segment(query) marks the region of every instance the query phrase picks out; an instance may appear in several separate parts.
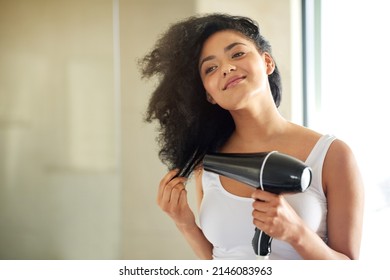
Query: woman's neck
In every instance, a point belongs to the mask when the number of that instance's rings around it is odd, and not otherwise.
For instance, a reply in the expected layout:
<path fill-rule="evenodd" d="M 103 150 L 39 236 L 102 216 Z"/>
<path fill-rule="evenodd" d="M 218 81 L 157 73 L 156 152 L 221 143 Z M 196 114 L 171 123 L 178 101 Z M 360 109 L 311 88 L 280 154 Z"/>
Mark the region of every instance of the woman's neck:
<path fill-rule="evenodd" d="M 230 150 L 231 147 L 234 150 L 238 149 L 249 150 L 256 149 L 257 147 L 270 144 L 282 135 L 286 133 L 291 123 L 282 117 L 273 103 L 272 105 L 262 110 L 242 110 L 231 112 L 236 128 L 232 135 L 226 144 L 226 148 Z"/>

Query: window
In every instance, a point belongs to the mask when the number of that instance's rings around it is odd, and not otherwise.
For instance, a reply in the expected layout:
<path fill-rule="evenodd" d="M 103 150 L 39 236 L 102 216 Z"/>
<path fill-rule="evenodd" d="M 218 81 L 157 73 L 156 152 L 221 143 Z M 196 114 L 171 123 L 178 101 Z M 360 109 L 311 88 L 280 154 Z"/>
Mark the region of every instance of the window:
<path fill-rule="evenodd" d="M 388 14 L 389 1 L 373 0 L 368 1 L 360 0 L 329 0 L 325 1 L 307 0 L 303 4 L 306 23 L 305 33 L 306 59 L 306 123 L 309 127 L 324 133 L 331 133 L 348 143 L 354 152 L 360 167 L 364 179 L 366 200 L 363 238 L 361 252 L 361 259 L 367 259 L 373 256 L 377 258 L 385 257 L 386 251 L 382 248 L 390 248 L 390 242 L 388 238 L 390 234 L 390 173 L 388 160 L 390 157 L 388 125 L 390 118 L 390 91 L 387 84 L 389 79 L 387 67 L 390 63 L 390 44 L 385 37 L 388 32 L 386 27 L 390 25 L 390 18 Z"/>

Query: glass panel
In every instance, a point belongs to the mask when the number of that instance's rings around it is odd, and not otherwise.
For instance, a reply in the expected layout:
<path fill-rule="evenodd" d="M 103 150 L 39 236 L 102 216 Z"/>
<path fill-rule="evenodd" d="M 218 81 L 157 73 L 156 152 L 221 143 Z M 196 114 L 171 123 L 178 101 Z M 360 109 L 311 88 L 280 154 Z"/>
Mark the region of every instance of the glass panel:
<path fill-rule="evenodd" d="M 15 0 L 2 2 L 0 12 L 0 233 L 0 259 L 76 259 L 115 258 L 119 257 L 120 200 L 119 167 L 117 161 L 115 102 L 113 48 L 113 0 L 96 1 L 92 0 L 78 1 Z"/>
<path fill-rule="evenodd" d="M 390 232 L 390 178 L 389 165 L 387 161 L 390 156 L 390 136 L 387 123 L 390 118 L 388 80 L 388 72 L 387 68 L 390 63 L 390 43 L 385 37 L 390 21 L 388 14 L 388 2 L 377 0 L 364 1 L 346 0 L 328 0 L 322 2 L 322 34 L 321 49 L 322 55 L 321 74 L 321 106 L 319 111 L 311 115 L 311 127 L 326 133 L 332 133 L 348 143 L 352 148 L 357 158 L 365 181 L 366 197 L 365 219 L 361 259 L 376 258 L 385 258 L 387 253 L 383 248 L 390 248 L 389 238 Z"/>

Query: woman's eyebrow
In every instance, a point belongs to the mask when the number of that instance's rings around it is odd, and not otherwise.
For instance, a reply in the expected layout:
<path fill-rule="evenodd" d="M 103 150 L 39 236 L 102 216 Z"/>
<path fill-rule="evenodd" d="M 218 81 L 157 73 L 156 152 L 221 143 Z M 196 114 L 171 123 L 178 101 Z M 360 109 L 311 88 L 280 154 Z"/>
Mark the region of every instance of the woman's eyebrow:
<path fill-rule="evenodd" d="M 243 43 L 239 42 L 235 42 L 230 44 L 224 48 L 224 52 L 226 52 L 230 50 L 236 46 L 239 45 L 246 45 Z M 209 55 L 211 56 L 208 56 L 202 59 L 199 65 L 199 69 L 201 68 L 203 63 L 205 62 L 216 58 L 217 57 L 213 55 Z"/>
<path fill-rule="evenodd" d="M 199 68 L 200 70 L 204 62 L 211 60 L 216 58 L 216 56 L 212 55 L 210 56 L 208 56 L 202 59 L 199 65 Z"/>
<path fill-rule="evenodd" d="M 237 42 L 233 42 L 235 43 L 230 44 L 224 48 L 225 53 L 226 52 L 230 50 L 236 46 L 237 45 L 243 45 L 247 46 L 243 43 Z"/>

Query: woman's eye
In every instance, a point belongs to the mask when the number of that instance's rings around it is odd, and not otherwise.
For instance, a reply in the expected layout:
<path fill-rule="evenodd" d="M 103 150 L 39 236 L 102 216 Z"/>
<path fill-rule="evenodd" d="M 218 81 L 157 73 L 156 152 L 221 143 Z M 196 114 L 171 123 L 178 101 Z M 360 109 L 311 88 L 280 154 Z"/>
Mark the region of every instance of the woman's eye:
<path fill-rule="evenodd" d="M 243 56 L 245 53 L 243 52 L 236 52 L 238 53 L 234 53 L 232 57 L 233 58 L 235 58 Z"/>
<path fill-rule="evenodd" d="M 216 66 L 214 66 L 206 68 L 205 73 L 205 74 L 209 74 L 210 73 L 216 69 Z"/>

